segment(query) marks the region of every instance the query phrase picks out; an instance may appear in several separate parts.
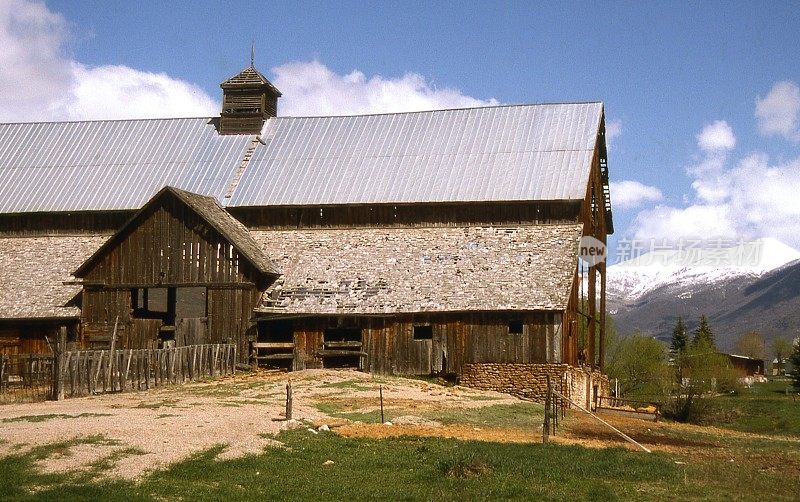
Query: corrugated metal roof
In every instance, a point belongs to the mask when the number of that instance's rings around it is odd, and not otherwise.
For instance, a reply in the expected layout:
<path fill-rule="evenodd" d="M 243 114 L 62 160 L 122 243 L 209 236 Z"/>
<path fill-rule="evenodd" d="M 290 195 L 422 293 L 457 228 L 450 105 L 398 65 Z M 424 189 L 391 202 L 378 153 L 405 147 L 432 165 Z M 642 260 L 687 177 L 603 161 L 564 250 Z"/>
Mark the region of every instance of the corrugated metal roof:
<path fill-rule="evenodd" d="M 209 118 L 169 119 L 1 124 L 0 125 L 0 212 L 22 212 L 135 209 L 140 207 L 161 188 L 168 185 L 221 199 L 250 141 L 250 136 L 219 136 Z"/>
<path fill-rule="evenodd" d="M 441 202 L 583 199 L 603 109 L 601 103 L 573 104 L 521 105 L 363 116 L 294 118 L 282 117 L 269 119 L 261 133 L 265 146 L 257 148 L 228 206 Z"/>
<path fill-rule="evenodd" d="M 274 118 L 267 120 L 261 135 L 265 145 L 259 143 L 230 199 L 223 198 L 252 139 L 246 135 L 219 135 L 209 118 L 0 124 L 0 212 L 13 213 L 25 212 L 136 209 L 166 185 L 217 198 L 222 205 L 239 206 L 581 199 L 584 195 L 603 108 L 601 103 L 523 105 L 378 115 L 336 117 Z"/>

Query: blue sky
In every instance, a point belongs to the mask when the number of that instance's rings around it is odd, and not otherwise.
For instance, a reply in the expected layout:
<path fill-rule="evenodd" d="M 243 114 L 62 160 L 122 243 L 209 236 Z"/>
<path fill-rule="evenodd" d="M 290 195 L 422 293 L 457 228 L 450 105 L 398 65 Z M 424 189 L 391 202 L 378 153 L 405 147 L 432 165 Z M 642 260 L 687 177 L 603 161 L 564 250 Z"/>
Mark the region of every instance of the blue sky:
<path fill-rule="evenodd" d="M 700 236 L 728 239 L 774 237 L 800 248 L 800 200 L 793 196 L 800 188 L 800 56 L 796 44 L 800 26 L 800 4 L 789 2 L 611 2 L 536 4 L 532 2 L 164 2 L 52 1 L 2 0 L 0 4 L 0 64 L 9 69 L 0 80 L 0 121 L 14 121 L 174 114 L 199 115 L 216 112 L 220 82 L 249 64 L 250 42 L 255 40 L 256 64 L 285 94 L 284 104 L 292 114 L 350 113 L 421 107 L 601 100 L 605 103 L 607 120 L 617 132 L 611 140 L 610 165 L 617 234 L 611 244 L 622 238 L 658 239 Z M 181 108 L 159 109 L 158 93 L 180 97 Z M 113 96 L 115 107 L 97 103 L 115 85 L 129 90 Z"/>

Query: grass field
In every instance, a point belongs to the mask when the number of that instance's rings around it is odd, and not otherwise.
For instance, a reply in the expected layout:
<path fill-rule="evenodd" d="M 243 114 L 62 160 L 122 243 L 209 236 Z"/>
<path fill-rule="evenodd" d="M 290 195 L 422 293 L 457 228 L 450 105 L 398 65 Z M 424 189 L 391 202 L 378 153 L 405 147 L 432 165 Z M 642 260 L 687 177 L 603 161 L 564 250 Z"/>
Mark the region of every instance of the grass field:
<path fill-rule="evenodd" d="M 441 422 L 442 437 L 451 427 L 473 432 L 475 438 L 494 430 L 514 435 L 527 430 L 530 442 L 495 442 L 435 437 L 343 436 L 334 432 L 310 432 L 306 426 L 270 436 L 284 444 L 235 459 L 219 459 L 226 445 L 206 448 L 183 460 L 133 480 L 107 476 L 115 462 L 124 457 L 141 458 L 146 452 L 101 434 L 36 446 L 19 445 L 0 459 L 0 500 L 487 500 L 797 500 L 800 489 L 800 439 L 796 437 L 799 404 L 779 392 L 778 386 L 767 384 L 736 396 L 719 398 L 719 415 L 726 418 L 722 428 L 622 419 L 615 424 L 654 450 L 652 455 L 626 448 L 616 435 L 583 414 L 569 413 L 551 443 L 539 444 L 532 433 L 541 417 L 541 405 L 530 403 L 495 404 L 490 401 L 480 408 L 446 409 L 416 409 L 420 416 Z M 43 469 L 43 460 L 69 457 L 76 448 L 104 448 L 111 453 L 78 470 Z M 35 422 L 37 426 L 108 418 L 103 416 L 69 417 L 50 415 L 21 415 L 6 425 Z M 794 412 L 776 437 L 769 423 Z M 398 430 L 398 426 L 364 425 L 366 432 Z M 357 414 L 355 410 L 340 407 L 331 410 L 331 416 Z M 335 391 L 355 386 L 349 382 L 325 386 Z M 137 413 L 160 413 L 164 412 L 137 407 Z M 168 417 L 184 409 L 170 406 Z M 406 413 L 410 410 L 394 409 L 394 413 Z M 175 405 L 184 403 L 176 396 Z"/>
<path fill-rule="evenodd" d="M 715 424 L 724 427 L 747 432 L 800 436 L 800 397 L 787 395 L 786 390 L 792 384 L 787 381 L 771 381 L 764 384 L 754 384 L 752 388 L 745 389 L 737 395 L 731 396 L 722 396 L 716 400 L 717 411 L 713 418 Z"/>
<path fill-rule="evenodd" d="M 687 458 L 661 453 L 648 455 L 621 448 L 596 449 L 554 444 L 506 444 L 406 437 L 380 440 L 343 438 L 331 433 L 317 435 L 303 430 L 281 433 L 278 438 L 286 447 L 268 449 L 261 455 L 223 461 L 214 459 L 223 447 L 211 449 L 137 482 L 95 479 L 104 466 L 78 476 L 36 473 L 35 460 L 67 445 L 57 444 L 0 460 L 1 475 L 14 482 L 0 484 L 0 496 L 7 500 L 64 500 L 87 499 L 124 500 L 367 500 L 495 500 L 500 499 L 537 500 L 710 500 L 714 499 L 759 500 L 768 492 L 772 500 L 793 500 L 800 489 L 798 478 L 788 479 L 778 471 L 763 471 L 743 463 L 714 458 Z M 761 450 L 765 445 L 755 442 L 749 446 Z"/>

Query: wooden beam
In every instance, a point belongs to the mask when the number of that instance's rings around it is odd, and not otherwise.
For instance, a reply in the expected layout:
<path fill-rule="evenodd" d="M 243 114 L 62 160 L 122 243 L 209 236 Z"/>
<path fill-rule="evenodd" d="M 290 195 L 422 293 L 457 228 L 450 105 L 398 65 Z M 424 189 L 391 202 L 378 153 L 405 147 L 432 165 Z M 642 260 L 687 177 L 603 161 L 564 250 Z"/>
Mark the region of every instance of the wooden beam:
<path fill-rule="evenodd" d="M 596 265 L 589 267 L 588 297 L 587 298 L 589 310 L 588 319 L 588 349 L 587 353 L 588 357 L 588 363 L 592 369 L 596 366 L 596 312 L 597 308 L 596 301 Z"/>
<path fill-rule="evenodd" d="M 599 316 L 600 320 L 599 356 L 599 361 L 598 365 L 601 371 L 603 370 L 605 361 L 606 339 L 606 263 L 602 263 L 598 265 L 601 279 L 600 292 L 600 312 Z"/>

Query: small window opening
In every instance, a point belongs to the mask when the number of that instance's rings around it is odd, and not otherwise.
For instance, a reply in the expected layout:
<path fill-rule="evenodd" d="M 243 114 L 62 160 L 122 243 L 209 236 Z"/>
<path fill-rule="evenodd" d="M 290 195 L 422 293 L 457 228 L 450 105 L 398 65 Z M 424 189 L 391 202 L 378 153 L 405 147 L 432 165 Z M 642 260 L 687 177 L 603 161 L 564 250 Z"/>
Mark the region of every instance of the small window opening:
<path fill-rule="evenodd" d="M 522 320 L 512 320 L 508 322 L 508 328 L 509 334 L 523 334 L 524 326 Z"/>
<path fill-rule="evenodd" d="M 414 326 L 413 331 L 413 340 L 432 340 L 433 336 L 433 331 L 432 326 L 428 325 L 422 325 L 418 326 Z"/>

